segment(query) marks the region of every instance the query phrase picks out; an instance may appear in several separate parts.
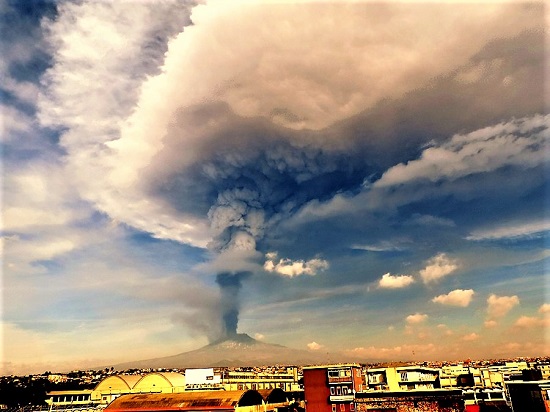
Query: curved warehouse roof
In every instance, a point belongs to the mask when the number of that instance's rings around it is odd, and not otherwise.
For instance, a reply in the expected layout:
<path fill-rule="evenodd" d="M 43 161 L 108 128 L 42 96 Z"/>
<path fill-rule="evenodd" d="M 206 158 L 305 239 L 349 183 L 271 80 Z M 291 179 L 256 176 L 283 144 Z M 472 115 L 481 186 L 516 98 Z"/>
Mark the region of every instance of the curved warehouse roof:
<path fill-rule="evenodd" d="M 185 386 L 185 377 L 183 374 L 174 372 L 154 372 L 146 375 L 116 375 L 110 376 L 104 379 L 95 386 L 94 392 L 104 393 L 107 392 L 116 392 L 127 393 L 131 391 L 150 392 L 155 392 Z"/>
<path fill-rule="evenodd" d="M 150 392 L 154 389 L 160 391 L 164 389 L 168 389 L 176 387 L 185 387 L 185 377 L 183 374 L 174 372 L 167 372 L 163 373 L 157 372 L 153 372 L 155 373 L 150 373 L 142 377 L 139 381 L 134 384 L 133 391 L 136 392 L 141 391 Z"/>
<path fill-rule="evenodd" d="M 106 378 L 101 381 L 97 385 L 94 389 L 94 392 L 101 392 L 128 391 L 132 389 L 138 381 L 142 379 L 142 375 L 114 375 Z"/>

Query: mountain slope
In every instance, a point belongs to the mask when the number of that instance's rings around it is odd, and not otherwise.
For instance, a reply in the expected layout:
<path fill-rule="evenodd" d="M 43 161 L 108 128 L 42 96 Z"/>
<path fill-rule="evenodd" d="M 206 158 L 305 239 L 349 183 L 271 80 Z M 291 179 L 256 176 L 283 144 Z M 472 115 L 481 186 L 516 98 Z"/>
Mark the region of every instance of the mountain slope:
<path fill-rule="evenodd" d="M 113 367 L 118 370 L 137 368 L 197 368 L 231 366 L 257 366 L 281 364 L 296 365 L 320 364 L 329 362 L 328 354 L 303 350 L 291 349 L 281 345 L 271 344 L 258 341 L 245 334 L 235 334 L 229 338 L 209 344 L 199 349 L 166 357 L 122 363 Z"/>

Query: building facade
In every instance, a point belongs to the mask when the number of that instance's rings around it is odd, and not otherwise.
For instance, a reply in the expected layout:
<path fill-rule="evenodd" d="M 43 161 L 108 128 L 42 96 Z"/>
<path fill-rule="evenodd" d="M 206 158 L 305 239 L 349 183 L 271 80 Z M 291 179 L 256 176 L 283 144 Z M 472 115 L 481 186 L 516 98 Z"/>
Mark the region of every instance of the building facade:
<path fill-rule="evenodd" d="M 304 394 L 306 402 L 306 407 L 308 412 L 355 412 L 355 394 L 363 390 L 364 386 L 363 378 L 360 365 L 355 364 L 343 364 L 339 365 L 305 367 L 303 370 Z"/>

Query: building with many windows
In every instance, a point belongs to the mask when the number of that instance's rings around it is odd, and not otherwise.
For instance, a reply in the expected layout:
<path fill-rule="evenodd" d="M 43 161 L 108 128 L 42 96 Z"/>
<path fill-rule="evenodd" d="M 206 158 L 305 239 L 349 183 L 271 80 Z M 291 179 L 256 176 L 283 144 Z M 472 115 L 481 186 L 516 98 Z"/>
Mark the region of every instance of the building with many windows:
<path fill-rule="evenodd" d="M 343 364 L 339 365 L 303 367 L 304 396 L 306 401 L 306 407 L 308 412 L 355 412 L 355 394 L 363 390 L 364 384 L 360 366 L 357 364 Z"/>
<path fill-rule="evenodd" d="M 422 367 L 423 366 L 404 366 L 400 367 L 376 368 L 366 369 L 366 389 L 371 390 L 389 390 L 393 391 L 406 390 L 427 390 L 440 388 L 439 373 L 439 369 Z"/>

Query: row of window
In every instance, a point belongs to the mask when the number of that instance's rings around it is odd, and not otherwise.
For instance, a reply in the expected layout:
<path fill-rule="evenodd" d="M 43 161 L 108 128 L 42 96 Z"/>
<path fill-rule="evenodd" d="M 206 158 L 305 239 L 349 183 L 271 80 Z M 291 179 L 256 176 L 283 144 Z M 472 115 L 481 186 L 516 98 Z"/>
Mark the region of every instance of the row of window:
<path fill-rule="evenodd" d="M 290 375 L 255 375 L 257 374 L 244 375 L 226 375 L 222 377 L 222 381 L 228 383 L 234 380 L 290 380 L 294 381 L 294 376 Z"/>
<path fill-rule="evenodd" d="M 349 387 L 345 386 L 331 386 L 330 389 L 330 395 L 334 396 L 338 396 L 347 395 L 352 393 Z"/>
<path fill-rule="evenodd" d="M 339 411 L 341 412 L 345 412 L 345 404 L 343 403 L 339 403 L 341 404 L 332 404 L 332 412 L 338 412 L 337 409 L 339 405 Z M 350 412 L 354 412 L 355 410 L 355 404 L 350 402 L 349 407 Z"/>
<path fill-rule="evenodd" d="M 253 389 L 251 390 L 268 389 L 272 389 L 279 388 L 285 390 L 285 385 L 284 383 L 274 384 L 260 384 L 253 383 L 249 384 L 237 384 L 237 390 L 246 390 Z"/>
<path fill-rule="evenodd" d="M 69 395 L 65 396 L 53 396 L 51 400 L 55 403 L 68 402 L 79 402 L 90 401 L 90 395 L 76 395 L 70 396 L 72 395 Z"/>

